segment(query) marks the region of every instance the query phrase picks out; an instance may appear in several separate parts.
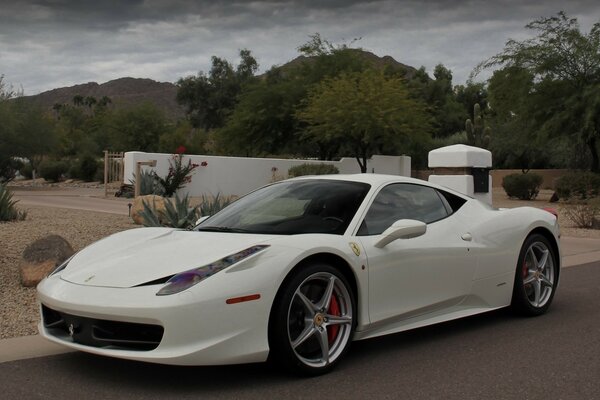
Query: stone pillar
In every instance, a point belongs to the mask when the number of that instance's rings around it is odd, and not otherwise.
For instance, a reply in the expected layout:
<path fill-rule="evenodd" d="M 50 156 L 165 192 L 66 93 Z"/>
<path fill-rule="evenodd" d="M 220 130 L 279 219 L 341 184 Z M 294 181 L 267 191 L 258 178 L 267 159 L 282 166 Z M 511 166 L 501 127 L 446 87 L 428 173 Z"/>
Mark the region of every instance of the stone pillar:
<path fill-rule="evenodd" d="M 430 182 L 444 186 L 478 199 L 481 201 L 492 205 L 492 177 L 488 174 L 492 164 L 492 156 L 490 151 L 476 147 L 459 144 L 440 148 L 430 151 L 428 157 L 428 166 L 435 171 L 429 178 Z"/>

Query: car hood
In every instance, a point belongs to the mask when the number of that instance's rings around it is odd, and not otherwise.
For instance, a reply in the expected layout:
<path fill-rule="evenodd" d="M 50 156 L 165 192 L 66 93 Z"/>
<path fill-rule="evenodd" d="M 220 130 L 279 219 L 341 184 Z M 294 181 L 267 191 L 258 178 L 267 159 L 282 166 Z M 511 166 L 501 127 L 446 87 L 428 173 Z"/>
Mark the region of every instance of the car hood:
<path fill-rule="evenodd" d="M 118 233 L 101 240 L 85 248 L 75 255 L 61 274 L 62 279 L 76 284 L 107 287 L 133 287 L 205 265 L 254 245 L 259 244 L 274 238 L 269 235 L 259 235 L 189 231 L 166 228 L 140 228 Z"/>

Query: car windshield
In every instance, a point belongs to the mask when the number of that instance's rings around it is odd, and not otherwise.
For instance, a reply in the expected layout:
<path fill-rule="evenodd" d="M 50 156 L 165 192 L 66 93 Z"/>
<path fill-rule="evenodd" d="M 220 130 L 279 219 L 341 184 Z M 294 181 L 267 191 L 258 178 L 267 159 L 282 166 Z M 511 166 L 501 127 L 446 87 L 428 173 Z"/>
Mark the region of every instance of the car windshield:
<path fill-rule="evenodd" d="M 307 180 L 285 181 L 262 188 L 243 197 L 197 226 L 194 230 L 203 231 L 234 232 L 268 234 L 289 234 L 318 233 L 343 234 L 370 188 L 367 183 L 320 179 L 309 179 Z"/>

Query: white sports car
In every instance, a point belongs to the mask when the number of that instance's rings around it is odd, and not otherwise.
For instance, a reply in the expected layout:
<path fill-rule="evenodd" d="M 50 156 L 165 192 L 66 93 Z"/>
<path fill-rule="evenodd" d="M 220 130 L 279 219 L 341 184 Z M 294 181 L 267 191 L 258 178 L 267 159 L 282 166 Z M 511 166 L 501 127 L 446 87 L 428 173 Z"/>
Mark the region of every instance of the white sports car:
<path fill-rule="evenodd" d="M 143 228 L 117 233 L 87 247 L 60 266 L 37 286 L 42 318 L 39 328 L 42 335 L 51 341 L 91 353 L 136 360 L 179 365 L 209 365 L 258 362 L 270 359 L 298 372 L 317 374 L 330 370 L 343 356 L 351 341 L 393 333 L 510 306 L 523 314 L 540 315 L 549 308 L 557 287 L 560 269 L 559 228 L 555 214 L 530 207 L 499 210 L 452 190 L 416 179 L 372 174 L 296 178 L 273 184 L 252 192 L 190 230 L 163 228 Z"/>

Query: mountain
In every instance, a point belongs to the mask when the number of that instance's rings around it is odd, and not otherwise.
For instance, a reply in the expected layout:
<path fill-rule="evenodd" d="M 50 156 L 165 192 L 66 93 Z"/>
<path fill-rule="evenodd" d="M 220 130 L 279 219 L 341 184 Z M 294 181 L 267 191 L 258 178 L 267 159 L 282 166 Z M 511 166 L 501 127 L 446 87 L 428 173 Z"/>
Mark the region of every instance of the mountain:
<path fill-rule="evenodd" d="M 149 79 L 124 77 L 101 84 L 93 82 L 50 90 L 33 96 L 26 96 L 26 98 L 41 105 L 42 107 L 50 110 L 56 104 L 72 104 L 73 96 L 80 95 L 84 97 L 92 96 L 98 100 L 105 96 L 110 98 L 114 107 L 127 106 L 148 102 L 153 104 L 158 108 L 164 111 L 166 116 L 171 119 L 178 119 L 185 115 L 185 109 L 176 103 L 177 88 L 174 84 L 166 82 L 159 82 Z"/>
<path fill-rule="evenodd" d="M 390 68 L 394 70 L 400 70 L 404 72 L 404 77 L 408 80 L 412 79 L 415 76 L 417 69 L 411 66 L 398 62 L 392 57 L 388 55 L 380 57 L 373 53 L 362 49 L 347 49 L 350 51 L 354 52 L 367 63 L 378 69 Z M 301 55 L 283 65 L 276 67 L 285 73 L 285 72 L 297 67 L 304 63 L 308 62 L 309 63 L 313 61 L 312 58 Z"/>
<path fill-rule="evenodd" d="M 107 95 L 112 101 L 112 107 L 127 106 L 149 102 L 161 109 L 169 119 L 176 120 L 185 116 L 185 109 L 176 103 L 177 88 L 174 84 L 166 82 L 159 82 L 149 79 L 125 77 L 113 80 L 100 84 L 93 82 L 50 90 L 36 95 L 24 97 L 39 104 L 46 109 L 51 110 L 55 104 L 72 104 L 74 96 L 79 95 L 85 97 L 92 96 L 98 100 Z M 357 53 L 369 63 L 379 68 L 391 68 L 403 70 L 406 79 L 412 79 L 417 71 L 414 67 L 400 63 L 390 56 L 380 57 L 370 52 L 358 49 L 354 49 Z M 291 61 L 278 67 L 282 71 L 287 71 L 296 67 L 303 63 L 312 61 L 310 57 L 300 56 Z"/>

